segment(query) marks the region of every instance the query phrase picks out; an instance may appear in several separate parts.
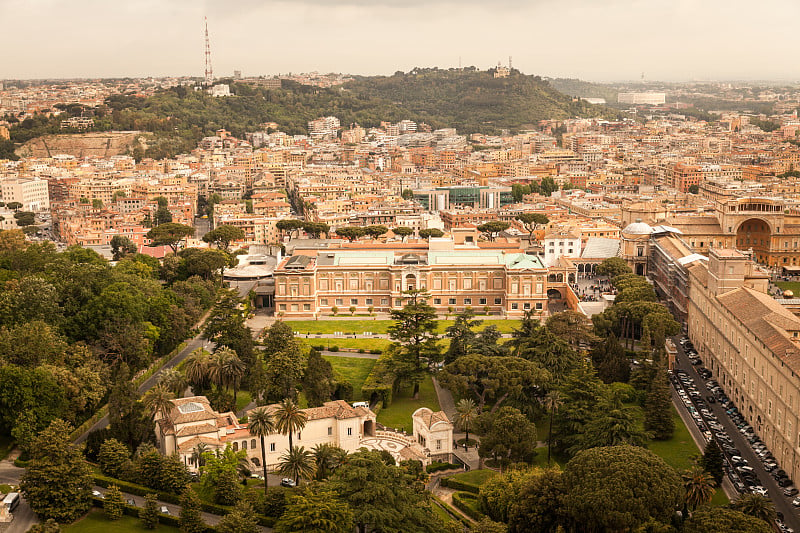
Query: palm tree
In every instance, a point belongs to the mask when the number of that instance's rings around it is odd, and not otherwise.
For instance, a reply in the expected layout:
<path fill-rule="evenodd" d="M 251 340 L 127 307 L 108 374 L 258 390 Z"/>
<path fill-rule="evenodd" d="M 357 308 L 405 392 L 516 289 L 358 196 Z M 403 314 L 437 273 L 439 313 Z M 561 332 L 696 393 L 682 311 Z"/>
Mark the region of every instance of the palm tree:
<path fill-rule="evenodd" d="M 202 389 L 207 388 L 209 377 L 209 354 L 199 347 L 187 358 L 184 367 L 185 376 L 187 380 L 192 386 L 195 393 L 197 393 Z"/>
<path fill-rule="evenodd" d="M 301 446 L 297 447 L 292 447 L 280 457 L 278 470 L 282 475 L 293 478 L 297 485 L 299 482 L 300 478 L 310 479 L 314 476 L 315 470 L 315 465 L 312 453 Z"/>
<path fill-rule="evenodd" d="M 347 455 L 346 451 L 336 445 L 328 443 L 323 443 L 313 446 L 312 451 L 316 467 L 316 479 L 320 481 L 327 479 L 345 460 Z"/>
<path fill-rule="evenodd" d="M 208 451 L 208 446 L 206 443 L 200 442 L 193 449 L 191 459 L 194 464 L 199 468 L 205 465 L 205 459 L 202 455 Z"/>
<path fill-rule="evenodd" d="M 307 422 L 307 414 L 290 398 L 285 398 L 278 406 L 274 413 L 276 421 L 276 427 L 279 432 L 288 436 L 289 442 L 289 448 L 291 449 L 293 445 L 293 440 L 292 436 L 293 432 L 302 430 L 305 426 Z"/>
<path fill-rule="evenodd" d="M 732 502 L 731 506 L 735 509 L 749 515 L 760 519 L 770 523 L 776 518 L 776 512 L 773 502 L 768 498 L 759 494 L 744 494 Z"/>
<path fill-rule="evenodd" d="M 207 374 L 209 380 L 220 389 L 225 386 L 226 382 L 225 368 L 226 360 L 230 355 L 231 350 L 226 347 L 222 347 L 212 354 L 209 358 Z"/>
<path fill-rule="evenodd" d="M 563 403 L 560 397 L 560 394 L 558 390 L 551 390 L 546 396 L 544 400 L 545 406 L 548 410 L 550 415 L 549 420 L 548 449 L 548 466 L 551 461 L 551 450 L 553 439 L 553 423 L 554 415 L 558 409 Z"/>
<path fill-rule="evenodd" d="M 696 465 L 685 471 L 682 475 L 686 492 L 685 497 L 685 502 L 693 511 L 700 505 L 710 502 L 715 492 L 716 483 L 711 474 L 705 471 L 702 467 Z"/>
<path fill-rule="evenodd" d="M 238 390 L 242 380 L 247 371 L 247 366 L 238 356 L 235 351 L 225 348 L 228 352 L 222 362 L 222 373 L 226 387 L 232 386 L 234 394 L 234 404 L 236 403 Z"/>
<path fill-rule="evenodd" d="M 259 407 L 249 412 L 248 417 L 248 429 L 251 435 L 259 437 L 261 448 L 262 466 L 266 495 L 267 489 L 267 470 L 265 454 L 265 437 L 275 432 L 277 428 L 274 420 L 271 414 L 265 407 Z"/>
<path fill-rule="evenodd" d="M 172 401 L 175 397 L 172 391 L 168 390 L 164 384 L 160 383 L 151 389 L 144 395 L 143 400 L 146 407 L 154 418 L 160 414 L 163 419 L 168 420 L 168 414 L 174 405 Z"/>
<path fill-rule="evenodd" d="M 465 450 L 468 446 L 469 442 L 469 430 L 476 420 L 479 414 L 475 402 L 470 398 L 464 398 L 459 401 L 456 406 L 457 413 L 455 419 L 457 426 L 465 431 L 466 435 L 465 444 Z"/>
<path fill-rule="evenodd" d="M 171 391 L 176 397 L 181 397 L 187 386 L 187 381 L 183 374 L 178 370 L 174 368 L 168 368 L 161 371 L 158 378 L 158 384 L 164 385 L 164 387 Z"/>

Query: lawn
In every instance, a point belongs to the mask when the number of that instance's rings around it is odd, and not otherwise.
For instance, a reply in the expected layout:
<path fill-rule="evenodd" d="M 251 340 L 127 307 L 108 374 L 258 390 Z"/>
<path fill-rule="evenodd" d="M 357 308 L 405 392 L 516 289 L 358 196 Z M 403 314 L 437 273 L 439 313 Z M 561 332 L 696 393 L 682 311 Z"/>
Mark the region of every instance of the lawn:
<path fill-rule="evenodd" d="M 65 533 L 118 533 L 141 532 L 152 531 L 145 528 L 137 518 L 125 515 L 120 520 L 114 521 L 109 521 L 100 509 L 92 509 L 86 517 L 72 524 L 62 527 L 61 531 Z M 160 524 L 155 531 L 178 533 L 180 529 L 170 526 Z"/>
<path fill-rule="evenodd" d="M 353 358 L 333 356 L 323 356 L 325 360 L 329 361 L 333 368 L 335 380 L 343 382 L 348 382 L 353 385 L 354 396 L 354 400 L 361 399 L 361 389 L 363 384 L 376 362 L 374 359 L 360 358 Z"/>
<path fill-rule="evenodd" d="M 422 407 L 427 407 L 431 409 L 435 412 L 440 410 L 440 408 L 433 384 L 430 376 L 426 376 L 424 380 L 420 383 L 419 398 L 416 400 L 412 399 L 413 388 L 409 387 L 395 394 L 392 402 L 390 406 L 381 409 L 377 417 L 377 422 L 387 427 L 392 428 L 403 429 L 410 433 L 412 429 L 412 425 L 411 416 L 414 411 Z"/>
<path fill-rule="evenodd" d="M 237 394 L 237 398 L 235 412 L 237 413 L 249 404 L 252 400 L 250 392 L 246 390 L 239 390 Z"/>
<path fill-rule="evenodd" d="M 481 486 L 488 481 L 499 474 L 498 472 L 490 469 L 481 469 L 479 470 L 472 470 L 456 474 L 450 477 L 456 480 L 474 485 Z"/>
<path fill-rule="evenodd" d="M 388 339 L 372 338 L 312 338 L 299 337 L 301 341 L 310 346 L 323 346 L 327 349 L 335 345 L 341 349 L 345 348 L 358 350 L 362 348 L 366 352 L 374 352 L 375 350 L 386 351 L 391 343 Z"/>
<path fill-rule="evenodd" d="M 332 334 L 336 332 L 342 332 L 348 334 L 361 334 L 365 332 L 384 334 L 388 332 L 388 327 L 394 323 L 392 320 L 367 320 L 343 318 L 339 319 L 331 317 L 323 320 L 285 320 L 292 330 L 304 335 L 310 333 Z M 520 321 L 516 319 L 507 320 L 499 319 L 487 319 L 476 329 L 480 330 L 490 325 L 494 325 L 503 333 L 510 333 L 514 329 L 519 327 Z M 454 320 L 439 320 L 437 332 L 443 335 L 447 327 L 453 324 Z"/>
<path fill-rule="evenodd" d="M 790 290 L 794 292 L 795 297 L 800 297 L 800 282 L 776 282 L 775 284 L 783 290 Z"/>

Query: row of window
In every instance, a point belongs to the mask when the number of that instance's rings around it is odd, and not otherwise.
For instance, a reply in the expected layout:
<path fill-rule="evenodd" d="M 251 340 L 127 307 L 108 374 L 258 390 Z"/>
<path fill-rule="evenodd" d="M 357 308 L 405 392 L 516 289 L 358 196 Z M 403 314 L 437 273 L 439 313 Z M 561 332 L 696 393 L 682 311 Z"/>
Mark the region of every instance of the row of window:
<path fill-rule="evenodd" d="M 233 451 L 239 451 L 240 447 L 243 451 L 248 449 L 248 440 L 244 440 L 240 442 L 235 440 L 232 444 Z M 257 440 L 252 438 L 249 442 L 249 447 L 253 450 L 257 449 Z M 276 443 L 269 443 L 269 452 L 276 452 Z M 347 436 L 353 436 L 353 428 L 349 426 L 346 430 Z M 333 427 L 329 426 L 327 429 L 327 436 L 333 436 Z M 296 437 L 299 442 L 302 437 L 302 433 L 298 432 Z"/>

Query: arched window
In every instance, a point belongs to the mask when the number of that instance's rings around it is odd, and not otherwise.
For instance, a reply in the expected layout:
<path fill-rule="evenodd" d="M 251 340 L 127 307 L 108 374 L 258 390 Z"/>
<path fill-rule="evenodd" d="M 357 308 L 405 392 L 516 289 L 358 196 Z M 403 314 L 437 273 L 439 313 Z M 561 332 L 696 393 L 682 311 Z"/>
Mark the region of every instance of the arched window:
<path fill-rule="evenodd" d="M 254 466 L 258 467 L 260 466 L 260 462 L 258 458 L 256 457 L 254 457 L 249 460 L 253 463 Z"/>
<path fill-rule="evenodd" d="M 251 449 L 255 450 L 256 448 L 256 439 L 251 439 L 251 443 L 250 445 Z"/>
<path fill-rule="evenodd" d="M 243 450 L 247 450 L 248 446 L 248 444 L 246 440 L 245 439 L 242 443 L 242 448 Z"/>
<path fill-rule="evenodd" d="M 235 452 L 239 450 L 238 442 L 233 442 L 233 451 L 235 451 Z"/>

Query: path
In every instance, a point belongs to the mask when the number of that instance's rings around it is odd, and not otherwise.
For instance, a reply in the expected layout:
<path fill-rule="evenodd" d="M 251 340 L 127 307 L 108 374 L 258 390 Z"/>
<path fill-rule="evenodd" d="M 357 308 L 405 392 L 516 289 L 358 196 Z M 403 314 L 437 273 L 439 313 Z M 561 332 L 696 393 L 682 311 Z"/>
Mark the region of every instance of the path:
<path fill-rule="evenodd" d="M 19 505 L 13 512 L 14 520 L 10 523 L 0 523 L 0 532 L 5 533 L 26 533 L 30 527 L 38 522 L 38 520 L 30 507 L 22 496 Z M 0 462 L 0 484 L 6 484 L 14 486 L 19 485 L 20 480 L 25 471 L 23 468 L 16 467 L 13 463 L 20 456 L 20 449 L 14 449 L 9 453 L 7 457 Z"/>
<path fill-rule="evenodd" d="M 457 413 L 453 397 L 450 391 L 441 386 L 434 376 L 432 380 L 437 396 L 441 410 L 445 412 L 451 422 L 456 420 Z M 476 447 L 469 448 L 465 451 L 463 447 L 459 447 L 454 453 L 460 459 L 472 469 L 478 469 L 480 466 L 480 458 Z M 455 442 L 466 437 L 464 432 L 453 431 L 453 438 Z M 479 437 L 471 434 L 470 439 L 479 441 Z"/>

